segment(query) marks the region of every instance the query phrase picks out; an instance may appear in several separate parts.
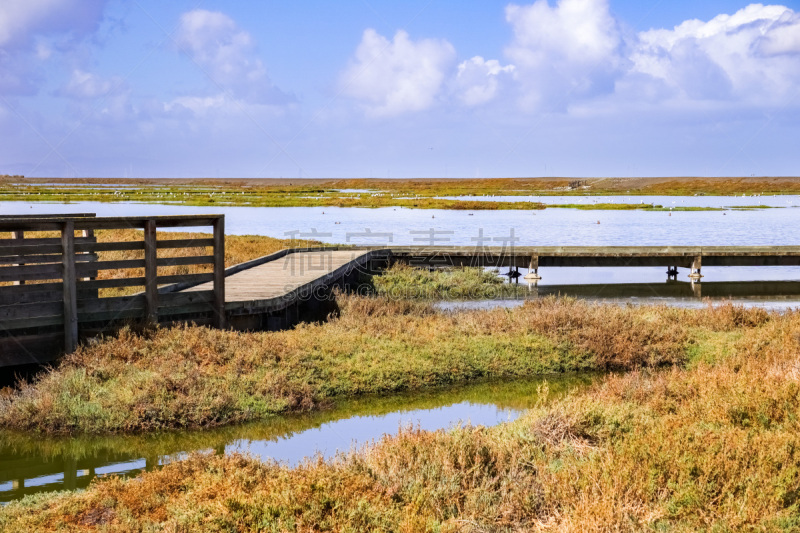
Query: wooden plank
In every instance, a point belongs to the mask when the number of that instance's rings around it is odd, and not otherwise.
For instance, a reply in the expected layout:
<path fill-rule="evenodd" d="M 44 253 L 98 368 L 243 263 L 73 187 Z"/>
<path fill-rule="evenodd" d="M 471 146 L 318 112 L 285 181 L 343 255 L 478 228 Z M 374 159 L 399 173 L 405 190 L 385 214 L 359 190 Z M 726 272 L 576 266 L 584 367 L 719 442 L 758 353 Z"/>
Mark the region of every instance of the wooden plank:
<path fill-rule="evenodd" d="M 86 312 L 79 314 L 82 325 L 88 322 L 113 322 L 134 320 L 139 321 L 146 319 L 146 308 L 131 307 L 124 309 L 117 309 L 108 311 L 90 312 Z"/>
<path fill-rule="evenodd" d="M 112 288 L 135 286 L 145 286 L 146 281 L 146 277 L 134 277 L 130 278 L 126 278 L 84 281 L 78 281 L 78 290 L 90 290 Z M 202 273 L 200 274 L 176 275 L 160 276 L 156 279 L 158 285 L 184 282 L 198 284 L 205 283 L 213 280 L 213 273 Z"/>
<path fill-rule="evenodd" d="M 9 244 L 5 245 L 0 248 L 0 255 L 4 256 L 15 255 L 27 255 L 50 254 L 61 254 L 61 246 L 60 242 L 51 244 L 43 244 L 37 245 L 29 243 L 32 240 L 24 239 L 25 244 Z"/>
<path fill-rule="evenodd" d="M 214 245 L 213 249 L 214 255 L 213 287 L 214 297 L 214 310 L 216 315 L 218 328 L 223 329 L 226 327 L 225 300 L 225 233 L 224 217 L 216 220 L 213 227 L 214 233 Z"/>
<path fill-rule="evenodd" d="M 144 243 L 142 239 L 138 241 L 106 242 L 89 243 L 76 245 L 76 251 L 82 252 L 132 251 L 139 250 L 144 250 Z M 157 249 L 199 248 L 213 247 L 214 242 L 212 238 L 200 238 L 198 239 L 171 239 L 159 240 L 157 243 Z"/>
<path fill-rule="evenodd" d="M 47 245 L 60 246 L 61 242 L 60 237 L 44 238 L 33 238 L 27 237 L 24 241 L 26 245 L 37 246 Z M 0 239 L 0 254 L 3 254 L 4 248 L 6 246 L 15 246 L 19 244 L 19 241 L 15 239 Z M 92 237 L 76 237 L 75 240 L 76 244 L 83 243 L 96 242 L 96 238 Z"/>
<path fill-rule="evenodd" d="M 69 213 L 67 214 L 45 214 L 13 215 L 0 215 L 0 220 L 10 220 L 19 219 L 23 220 L 40 219 L 54 219 L 77 218 L 96 217 L 96 213 Z"/>
<path fill-rule="evenodd" d="M 63 300 L 62 288 L 59 282 L 59 291 L 40 291 L 22 294 L 20 295 L 5 295 L 0 292 L 0 306 L 5 306 L 52 301 L 62 302 Z M 79 298 L 82 296 L 79 292 Z"/>
<path fill-rule="evenodd" d="M 62 263 L 52 264 L 16 266 L 8 266 L 0 267 L 0 282 L 4 282 L 20 280 L 32 281 L 33 280 L 41 280 L 62 279 Z"/>
<path fill-rule="evenodd" d="M 144 295 L 134 295 L 130 296 L 115 297 L 99 298 L 90 298 L 77 301 L 78 313 L 108 312 L 112 312 L 116 310 L 131 309 L 144 309 L 146 305 L 146 300 Z"/>
<path fill-rule="evenodd" d="M 146 222 L 144 231 L 145 253 L 145 295 L 148 321 L 154 323 L 158 323 L 158 289 L 157 280 L 158 276 L 157 263 L 157 250 L 156 246 L 157 236 L 157 228 L 155 220 L 150 219 Z"/>
<path fill-rule="evenodd" d="M 18 318 L 10 319 L 2 321 L 2 332 L 12 332 L 16 330 L 27 330 L 32 328 L 36 328 L 54 326 L 63 326 L 64 322 L 63 311 L 56 316 L 50 316 Z M 63 341 L 65 333 L 60 333 Z"/>
<path fill-rule="evenodd" d="M 143 229 L 148 220 L 155 219 L 158 226 L 174 228 L 179 227 L 194 227 L 211 226 L 216 218 L 212 215 L 194 216 L 189 215 L 185 216 L 132 217 L 106 217 L 91 219 L 80 219 L 76 220 L 76 229 Z M 0 228 L 2 228 L 2 222 L 0 222 Z"/>
<path fill-rule="evenodd" d="M 144 268 L 146 265 L 145 259 L 135 259 L 131 260 L 103 261 L 79 263 L 76 266 L 78 274 L 78 277 L 86 277 L 92 275 L 96 275 L 96 272 L 100 270 L 119 270 L 140 268 Z"/>
<path fill-rule="evenodd" d="M 157 281 L 158 285 L 176 283 L 203 283 L 213 281 L 214 277 L 214 273 L 199 273 L 201 274 L 177 275 L 172 275 L 158 276 Z"/>
<path fill-rule="evenodd" d="M 7 265 L 5 264 L 15 265 L 23 262 L 28 265 L 35 264 L 58 263 L 62 261 L 61 254 L 56 255 L 22 255 L 0 256 L 0 265 Z M 76 262 L 82 262 L 97 261 L 98 257 L 96 254 L 76 254 Z"/>
<path fill-rule="evenodd" d="M 77 346 L 78 338 L 78 330 L 76 272 L 74 241 L 75 224 L 74 220 L 68 220 L 63 223 L 62 233 L 63 281 L 64 327 L 64 348 L 66 352 L 73 352 Z"/>
<path fill-rule="evenodd" d="M 100 242 L 76 244 L 76 252 L 97 252 L 120 251 L 129 251 L 144 250 L 144 241 L 122 241 L 120 242 Z"/>
<path fill-rule="evenodd" d="M 196 239 L 162 239 L 158 241 L 158 249 L 166 249 L 189 248 L 213 247 L 215 242 L 213 238 L 198 238 Z"/>
<path fill-rule="evenodd" d="M 0 306 L 0 324 L 3 324 L 6 320 L 45 316 L 50 316 L 59 315 L 62 311 L 63 299 L 44 302 L 28 303 L 19 303 L 12 305 L 8 305 Z"/>
<path fill-rule="evenodd" d="M 38 219 L 5 219 L 0 221 L 0 232 L 23 231 L 60 231 L 62 223 L 56 220 Z"/>
<path fill-rule="evenodd" d="M 53 290 L 60 291 L 64 288 L 61 282 L 34 284 L 26 286 L 0 286 L 0 296 L 16 297 L 25 294 L 40 292 L 55 291 Z"/>
<path fill-rule="evenodd" d="M 106 279 L 102 280 L 80 281 L 78 283 L 78 290 L 92 290 L 123 287 L 138 286 L 144 286 L 146 281 L 145 277 L 132 277 L 130 278 Z"/>
<path fill-rule="evenodd" d="M 211 255 L 212 256 L 193 256 L 183 257 L 161 258 L 157 258 L 157 264 L 159 267 L 164 266 L 176 266 L 193 265 L 214 264 L 215 256 Z"/>

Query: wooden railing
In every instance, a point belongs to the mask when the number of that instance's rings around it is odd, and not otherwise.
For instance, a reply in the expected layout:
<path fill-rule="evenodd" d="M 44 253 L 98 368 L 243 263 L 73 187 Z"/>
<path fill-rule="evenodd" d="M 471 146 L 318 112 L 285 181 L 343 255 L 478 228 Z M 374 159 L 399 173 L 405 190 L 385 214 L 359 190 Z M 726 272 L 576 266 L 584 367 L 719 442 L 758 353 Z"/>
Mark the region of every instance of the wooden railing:
<path fill-rule="evenodd" d="M 52 359 L 60 353 L 73 351 L 81 337 L 108 331 L 124 322 L 172 323 L 186 321 L 225 327 L 224 297 L 224 215 L 99 218 L 83 214 L 27 217 L 0 217 L 0 234 L 11 234 L 9 238 L 0 238 L 0 367 Z M 210 226 L 214 232 L 211 238 L 170 238 L 168 233 L 157 234 L 157 229 Z M 141 239 L 115 242 L 97 241 L 96 230 L 142 229 Z M 199 284 L 213 281 L 213 290 L 188 293 L 159 293 L 159 286 L 178 283 L 185 285 Z M 199 267 L 210 272 L 159 275 L 159 267 Z M 131 290 L 136 287 L 144 288 L 140 293 L 121 296 L 100 297 L 109 290 Z M 194 248 L 212 251 L 201 255 L 174 256 L 176 250 Z M 135 258 L 107 259 L 114 252 L 126 254 Z M 102 275 L 102 271 L 114 271 L 114 277 Z M 32 232 L 46 235 L 29 237 Z"/>

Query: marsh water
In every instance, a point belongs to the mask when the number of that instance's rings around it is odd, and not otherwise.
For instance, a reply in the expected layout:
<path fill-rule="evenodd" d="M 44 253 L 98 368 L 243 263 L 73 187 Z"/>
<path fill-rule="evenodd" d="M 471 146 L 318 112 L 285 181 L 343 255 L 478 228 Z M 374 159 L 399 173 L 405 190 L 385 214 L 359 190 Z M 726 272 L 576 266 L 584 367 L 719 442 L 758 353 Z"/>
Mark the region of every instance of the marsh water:
<path fill-rule="evenodd" d="M 155 204 L 82 202 L 69 204 L 0 202 L 0 214 L 93 212 L 101 216 L 114 216 L 221 213 L 226 215 L 226 231 L 230 234 L 268 235 L 272 237 L 308 239 L 331 243 L 362 245 L 417 245 L 506 246 L 510 251 L 515 246 L 699 246 L 800 245 L 800 196 L 707 196 L 587 197 L 537 197 L 558 203 L 601 202 L 637 202 L 698 207 L 717 207 L 769 205 L 769 209 L 726 209 L 722 211 L 692 211 L 588 210 L 557 208 L 538 210 L 438 210 L 398 208 L 342 208 L 296 207 L 274 208 L 244 207 L 198 207 Z M 665 268 L 544 268 L 539 271 L 543 278 L 537 285 L 541 295 L 550 287 L 558 287 L 562 294 L 575 293 L 566 287 L 585 285 L 617 286 L 615 297 L 626 297 L 619 292 L 624 286 L 647 285 L 655 297 L 670 302 L 675 298 L 673 289 L 667 286 Z M 771 281 L 800 281 L 800 267 L 708 267 L 703 269 L 703 283 Z M 681 269 L 677 280 L 687 282 L 688 271 Z M 777 297 L 794 295 L 790 293 L 772 293 Z M 748 299 L 748 294 L 736 292 L 737 297 Z M 758 304 L 766 301 L 759 297 L 752 301 Z M 697 299 L 696 291 L 687 297 Z M 771 301 L 786 304 L 779 298 Z M 714 297 L 711 291 L 704 296 Z"/>
<path fill-rule="evenodd" d="M 339 402 L 331 409 L 296 415 L 281 416 L 262 422 L 201 431 L 180 431 L 138 436 L 51 438 L 0 433 L 0 502 L 9 502 L 28 494 L 85 488 L 96 476 L 112 474 L 130 476 L 185 457 L 192 451 L 221 454 L 246 453 L 259 458 L 294 465 L 318 455 L 329 458 L 340 452 L 347 452 L 394 433 L 401 427 L 417 427 L 427 430 L 445 429 L 460 424 L 489 426 L 516 419 L 527 409 L 544 404 L 572 389 L 587 387 L 595 377 L 591 375 L 562 375 L 528 380 L 497 383 L 489 382 L 440 390 L 426 390 L 381 397 L 370 397 Z"/>

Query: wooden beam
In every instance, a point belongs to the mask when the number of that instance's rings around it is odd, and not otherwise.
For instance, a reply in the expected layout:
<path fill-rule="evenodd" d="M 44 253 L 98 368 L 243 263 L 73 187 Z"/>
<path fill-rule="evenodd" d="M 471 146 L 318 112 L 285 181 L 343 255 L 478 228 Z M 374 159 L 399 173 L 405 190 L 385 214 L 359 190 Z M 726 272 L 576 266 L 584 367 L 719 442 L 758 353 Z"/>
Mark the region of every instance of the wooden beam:
<path fill-rule="evenodd" d="M 67 220 L 62 223 L 62 231 L 61 235 L 62 241 L 63 287 L 64 321 L 64 341 L 65 351 L 69 353 L 76 349 L 78 340 L 78 326 L 76 274 L 74 240 L 74 220 Z"/>
<path fill-rule="evenodd" d="M 151 219 L 146 222 L 144 230 L 145 256 L 145 292 L 147 321 L 153 323 L 158 323 L 158 285 L 157 280 L 158 276 L 157 267 L 157 228 L 155 219 Z"/>
<path fill-rule="evenodd" d="M 225 303 L 225 232 L 224 217 L 220 217 L 214 221 L 213 227 L 214 231 L 214 245 L 213 249 L 214 255 L 214 277 L 213 281 L 214 301 L 214 309 L 216 316 L 218 328 L 223 329 L 226 327 Z"/>

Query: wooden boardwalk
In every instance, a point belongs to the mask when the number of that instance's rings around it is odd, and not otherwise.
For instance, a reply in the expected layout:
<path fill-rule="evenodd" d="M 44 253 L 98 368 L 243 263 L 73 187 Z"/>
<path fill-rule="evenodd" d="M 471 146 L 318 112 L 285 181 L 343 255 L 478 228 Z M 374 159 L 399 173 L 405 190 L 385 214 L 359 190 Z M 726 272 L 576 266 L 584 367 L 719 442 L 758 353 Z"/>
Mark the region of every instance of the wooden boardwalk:
<path fill-rule="evenodd" d="M 387 255 L 379 250 L 354 250 L 322 249 L 318 250 L 274 254 L 269 260 L 250 267 L 246 264 L 236 267 L 238 272 L 226 272 L 225 287 L 225 308 L 227 313 L 248 312 L 272 312 L 281 310 L 299 300 L 315 297 L 315 290 L 325 287 L 344 277 L 362 272 L 367 272 L 370 260 Z M 211 289 L 209 282 L 183 290 L 183 292 L 206 291 Z"/>

